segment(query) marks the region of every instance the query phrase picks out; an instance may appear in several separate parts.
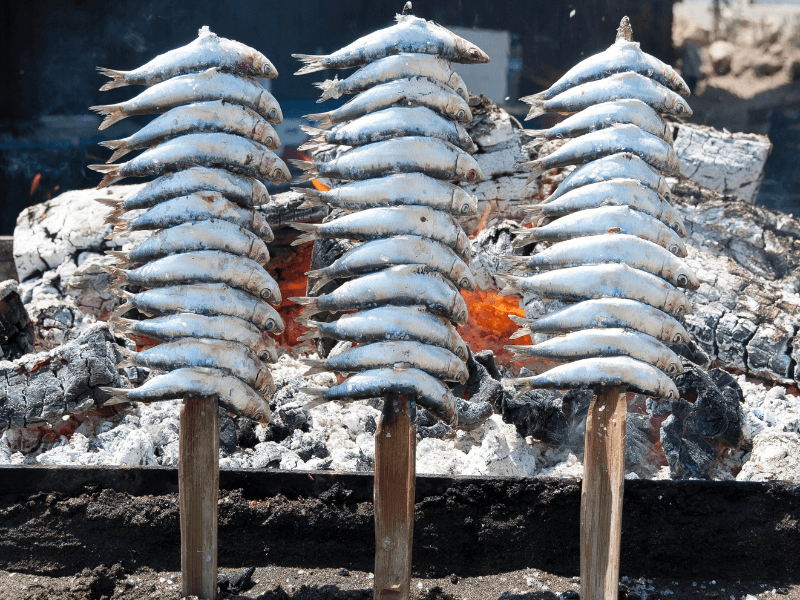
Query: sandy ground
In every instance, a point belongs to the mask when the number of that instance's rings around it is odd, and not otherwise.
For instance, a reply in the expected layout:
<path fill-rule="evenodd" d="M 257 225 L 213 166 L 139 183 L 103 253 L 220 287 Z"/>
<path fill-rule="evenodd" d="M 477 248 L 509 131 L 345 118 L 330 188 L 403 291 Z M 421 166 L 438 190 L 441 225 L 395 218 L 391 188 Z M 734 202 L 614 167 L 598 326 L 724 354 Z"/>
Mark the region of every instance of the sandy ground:
<path fill-rule="evenodd" d="M 180 600 L 180 573 L 143 570 L 128 574 L 114 568 L 84 572 L 71 577 L 56 578 L 0 571 L 0 596 L 5 600 L 52 600 L 151 599 Z M 532 600 L 578 599 L 579 578 L 559 576 L 532 569 L 477 577 L 460 578 L 457 573 L 443 579 L 412 578 L 411 586 L 413 599 L 472 600 L 495 599 Z M 255 570 L 250 587 L 238 594 L 220 593 L 220 599 L 261 600 L 315 599 L 319 598 L 348 599 L 372 598 L 372 573 L 343 569 L 298 569 L 266 566 Z M 686 599 L 714 598 L 735 600 L 757 598 L 800 599 L 800 585 L 773 581 L 712 581 L 650 578 L 629 574 L 622 577 L 619 600 Z M 237 574 L 236 570 L 220 569 L 221 573 L 232 576 Z"/>

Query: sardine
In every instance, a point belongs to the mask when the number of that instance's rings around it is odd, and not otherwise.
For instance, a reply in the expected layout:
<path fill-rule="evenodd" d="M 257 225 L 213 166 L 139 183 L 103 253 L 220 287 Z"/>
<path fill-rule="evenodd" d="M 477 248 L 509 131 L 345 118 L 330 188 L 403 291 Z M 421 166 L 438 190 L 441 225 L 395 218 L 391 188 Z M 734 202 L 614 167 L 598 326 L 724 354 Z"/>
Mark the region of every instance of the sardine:
<path fill-rule="evenodd" d="M 365 115 L 355 120 L 340 125 L 330 130 L 319 129 L 300 125 L 303 131 L 313 137 L 298 148 L 299 151 L 309 150 L 313 151 L 322 144 L 338 144 L 350 146 L 360 146 L 397 137 L 420 136 L 441 139 L 454 145 L 471 154 L 478 150 L 467 131 L 459 124 L 444 118 L 427 108 L 423 107 L 410 108 L 406 107 L 394 107 Z"/>
<path fill-rule="evenodd" d="M 443 83 L 452 89 L 468 103 L 469 93 L 465 83 L 447 60 L 428 54 L 415 54 L 405 53 L 379 59 L 364 66 L 344 80 L 339 80 L 338 75 L 332 80 L 312 84 L 323 92 L 321 98 L 316 102 L 320 103 L 330 98 L 339 99 L 342 95 L 359 93 L 378 85 L 394 80 L 415 77 L 425 77 Z"/>
<path fill-rule="evenodd" d="M 631 153 L 617 153 L 594 160 L 577 168 L 564 179 L 557 188 L 545 201 L 547 203 L 551 202 L 568 192 L 588 184 L 615 179 L 634 179 L 663 196 L 669 194 L 669 188 L 664 177 L 636 155 Z"/>
<path fill-rule="evenodd" d="M 691 343 L 689 333 L 678 321 L 660 310 L 634 300 L 614 298 L 603 298 L 584 301 L 570 305 L 537 319 L 525 319 L 510 315 L 511 319 L 522 327 L 510 337 L 513 339 L 534 333 L 562 334 L 572 331 L 598 327 L 605 328 L 627 328 L 636 330 L 651 336 L 669 345 L 679 345 Z"/>
<path fill-rule="evenodd" d="M 489 57 L 480 48 L 436 23 L 410 15 L 397 15 L 395 25 L 374 32 L 329 55 L 316 55 L 292 54 L 305 64 L 296 74 L 304 74 L 332 68 L 340 69 L 349 68 L 371 63 L 387 56 L 405 53 L 418 53 L 435 55 L 453 62 L 472 64 L 489 62 Z"/>
<path fill-rule="evenodd" d="M 680 171 L 680 164 L 673 148 L 660 138 L 645 132 L 634 125 L 619 124 L 572 139 L 549 155 L 523 164 L 531 171 L 527 183 L 532 182 L 546 170 L 593 161 L 608 155 L 623 152 L 629 152 L 635 154 L 656 169 L 670 175 L 677 175 Z"/>
<path fill-rule="evenodd" d="M 683 366 L 678 356 L 660 341 L 648 335 L 632 330 L 610 328 L 608 329 L 587 329 L 552 338 L 532 346 L 521 346 L 509 345 L 504 347 L 514 355 L 515 360 L 542 359 L 563 362 L 599 357 L 626 356 L 651 364 L 671 377 L 683 372 Z"/>
<path fill-rule="evenodd" d="M 461 289 L 474 290 L 476 286 L 475 280 L 468 266 L 448 247 L 435 240 L 414 236 L 397 236 L 368 242 L 353 248 L 327 267 L 307 272 L 309 279 L 316 279 L 312 294 L 334 279 L 345 279 L 403 264 L 420 264 L 440 273 Z"/>
<path fill-rule="evenodd" d="M 193 167 L 177 172 L 165 174 L 151 182 L 118 205 L 125 211 L 150 207 L 163 201 L 201 191 L 219 192 L 230 201 L 245 207 L 258 206 L 269 203 L 271 199 L 263 183 L 256 179 L 235 174 L 223 169 L 213 169 L 202 167 Z"/>
<path fill-rule="evenodd" d="M 309 409 L 331 401 L 346 402 L 385 396 L 389 394 L 407 394 L 414 395 L 417 402 L 438 417 L 451 424 L 456 424 L 456 399 L 447 387 L 435 378 L 417 369 L 404 369 L 382 368 L 367 371 L 353 375 L 341 384 L 327 389 L 300 388 L 300 391 L 315 399 L 304 405 Z"/>
<path fill-rule="evenodd" d="M 414 341 L 385 341 L 355 347 L 324 359 L 306 359 L 301 362 L 311 367 L 305 374 L 306 376 L 330 371 L 346 373 L 358 372 L 390 366 L 401 365 L 405 367 L 418 369 L 444 381 L 466 382 L 469 376 L 466 364 L 448 350 Z"/>
<path fill-rule="evenodd" d="M 121 71 L 97 67 L 98 71 L 113 79 L 99 89 L 103 91 L 129 85 L 153 85 L 179 75 L 201 71 L 214 67 L 233 75 L 266 78 L 274 78 L 279 75 L 272 63 L 261 53 L 239 42 L 220 37 L 212 32 L 207 25 L 198 30 L 198 38 L 189 44 L 160 55 L 138 68 L 130 71 Z"/>
<path fill-rule="evenodd" d="M 396 341 L 411 340 L 448 349 L 463 361 L 468 359 L 468 347 L 448 320 L 428 312 L 422 307 L 407 307 L 386 306 L 349 314 L 343 314 L 338 320 L 330 322 L 313 321 L 303 319 L 298 321 L 310 330 L 298 338 L 304 340 L 323 337 L 362 344 L 367 344 L 382 341 Z"/>
<path fill-rule="evenodd" d="M 425 107 L 448 118 L 466 123 L 472 120 L 472 113 L 466 101 L 449 88 L 429 79 L 416 77 L 387 82 L 373 87 L 350 100 L 339 108 L 330 111 L 305 115 L 304 118 L 319 122 L 318 127 L 322 129 L 328 129 L 337 123 L 348 121 L 397 105 L 416 107 Z"/>
<path fill-rule="evenodd" d="M 549 99 L 567 90 L 589 81 L 607 78 L 610 74 L 627 71 L 631 71 L 650 78 L 684 96 L 690 96 L 689 87 L 673 68 L 654 57 L 642 51 L 638 42 L 630 42 L 622 39 L 617 41 L 606 50 L 585 59 L 570 69 L 546 91 L 542 93 L 544 99 Z"/>
<path fill-rule="evenodd" d="M 555 244 L 536 254 L 529 256 L 508 256 L 507 261 L 518 269 L 548 270 L 608 263 L 624 263 L 631 267 L 656 275 L 678 287 L 697 289 L 700 283 L 693 271 L 685 262 L 659 245 L 632 235 L 622 234 L 607 234 L 573 239 Z"/>
<path fill-rule="evenodd" d="M 441 211 L 460 216 L 473 215 L 477 213 L 477 199 L 453 184 L 433 178 L 421 173 L 401 173 L 380 178 L 376 178 L 349 183 L 323 192 L 314 189 L 296 188 L 295 190 L 305 195 L 305 201 L 301 208 L 311 206 L 327 205 L 354 211 L 370 208 L 398 206 L 426 206 Z"/>
<path fill-rule="evenodd" d="M 633 72 L 623 72 L 595 81 L 587 82 L 564 91 L 548 99 L 543 98 L 544 92 L 520 99 L 531 106 L 525 121 L 549 113 L 573 114 L 597 104 L 632 98 L 638 99 L 650 106 L 657 112 L 670 114 L 681 117 L 691 117 L 693 113 L 687 102 L 680 96 L 668 88 L 653 80 Z"/>
<path fill-rule="evenodd" d="M 164 370 L 187 367 L 217 368 L 237 377 L 250 385 L 258 392 L 267 396 L 274 394 L 275 388 L 271 373 L 267 367 L 254 352 L 239 342 L 210 339 L 191 338 L 187 337 L 174 341 L 166 342 L 139 352 L 127 351 L 128 359 L 121 362 L 120 367 L 133 365 Z"/>
<path fill-rule="evenodd" d="M 417 136 L 411 136 L 386 140 L 354 148 L 329 161 L 318 163 L 299 160 L 290 160 L 294 165 L 305 172 L 300 181 L 322 178 L 328 178 L 350 180 L 360 180 L 400 173 L 423 173 L 432 177 L 449 180 L 457 180 L 475 183 L 483 180 L 484 176 L 476 160 L 470 155 L 459 148 L 442 140 Z"/>
<path fill-rule="evenodd" d="M 394 267 L 347 281 L 331 293 L 313 297 L 298 297 L 289 299 L 306 307 L 300 316 L 306 318 L 323 311 L 338 312 L 369 309 L 387 305 L 402 306 L 424 306 L 433 313 L 447 318 L 459 325 L 465 325 L 468 319 L 468 313 L 466 303 L 456 287 L 440 274 L 420 265 L 407 265 Z"/>
<path fill-rule="evenodd" d="M 99 388 L 111 396 L 103 405 L 109 405 L 126 402 L 143 402 L 147 403 L 175 399 L 217 397 L 221 405 L 228 410 L 259 422 L 265 426 L 270 420 L 270 411 L 268 403 L 247 384 L 219 369 L 193 368 L 182 368 L 152 378 L 139 387 L 132 389 L 123 389 L 107 387 Z"/>
<path fill-rule="evenodd" d="M 638 99 L 623 99 L 611 102 L 604 102 L 596 105 L 590 106 L 547 129 L 526 131 L 527 135 L 534 135 L 548 140 L 577 137 L 581 135 L 617 124 L 630 124 L 635 125 L 646 132 L 659 137 L 669 144 L 673 143 L 671 128 L 660 117 L 653 108 Z"/>
<path fill-rule="evenodd" d="M 605 206 L 626 206 L 656 218 L 671 228 L 681 237 L 686 237 L 687 233 L 682 219 L 673 206 L 661 195 L 634 179 L 614 179 L 590 184 L 566 193 L 553 201 L 532 206 L 528 211 L 528 222 L 537 222 L 544 217 L 555 218 L 583 210 Z"/>
<path fill-rule="evenodd" d="M 251 232 L 236 224 L 222 220 L 213 219 L 211 220 L 192 221 L 173 227 L 157 231 L 129 252 L 121 251 L 107 251 L 107 254 L 114 256 L 118 259 L 118 266 L 125 267 L 135 264 L 140 264 L 174 254 L 202 250 L 217 250 L 250 258 L 265 267 L 269 260 L 269 252 L 263 241 Z"/>
<path fill-rule="evenodd" d="M 682 259 L 687 256 L 686 246 L 677 233 L 653 217 L 627 207 L 606 206 L 581 211 L 562 217 L 544 226 L 530 229 L 523 228 L 513 231 L 518 237 L 513 242 L 516 247 L 524 246 L 536 241 L 559 241 L 581 237 L 601 235 L 607 233 L 615 233 L 630 234 L 660 245 Z"/>
<path fill-rule="evenodd" d="M 237 317 L 252 323 L 261 329 L 277 335 L 283 333 L 285 325 L 278 312 L 267 303 L 250 294 L 220 283 L 171 286 L 146 290 L 135 294 L 122 290 L 114 290 L 127 301 L 112 312 L 112 318 L 123 315 L 133 308 L 149 316 L 189 312 L 207 316 L 226 315 Z"/>
<path fill-rule="evenodd" d="M 262 266 L 249 258 L 215 250 L 206 250 L 169 255 L 128 271 L 117 267 L 109 267 L 109 272 L 116 278 L 112 285 L 132 284 L 143 287 L 156 287 L 192 283 L 226 283 L 232 287 L 244 290 L 273 304 L 281 304 L 281 295 L 278 285 Z"/>
<path fill-rule="evenodd" d="M 388 207 L 386 208 L 374 208 L 352 213 L 322 224 L 302 223 L 293 223 L 289 225 L 305 233 L 293 241 L 291 245 L 298 245 L 319 239 L 338 238 L 366 241 L 401 235 L 410 235 L 433 239 L 453 249 L 460 258 L 468 263 L 470 258 L 470 240 L 456 220 L 451 216 L 427 207 Z"/>
<path fill-rule="evenodd" d="M 579 301 L 606 297 L 638 300 L 675 316 L 682 316 L 692 311 L 691 301 L 676 287 L 654 275 L 622 264 L 604 264 L 589 266 L 571 267 L 525 277 L 495 274 L 496 277 L 507 283 L 506 287 L 500 292 L 501 296 L 530 292 L 546 298 L 552 298 L 567 301 Z"/>
<path fill-rule="evenodd" d="M 283 116 L 279 105 L 273 96 L 256 80 L 221 72 L 214 67 L 203 72 L 178 76 L 152 86 L 130 100 L 117 104 L 93 106 L 89 109 L 106 116 L 98 129 L 103 130 L 117 122 L 131 116 L 145 114 L 162 113 L 178 106 L 204 101 L 223 100 L 249 107 L 271 123 L 278 124 L 283 122 Z"/>
<path fill-rule="evenodd" d="M 269 242 L 274 241 L 274 236 L 263 215 L 255 210 L 240 207 L 226 200 L 221 194 L 214 192 L 201 192 L 168 200 L 156 205 L 140 215 L 129 220 L 124 219 L 119 213 L 113 213 L 107 218 L 108 222 L 114 223 L 116 228 L 112 235 L 128 230 L 139 230 L 168 228 L 185 223 L 203 220 L 217 219 L 228 221 L 253 232 L 264 241 Z"/>
<path fill-rule="evenodd" d="M 195 166 L 221 168 L 250 177 L 262 178 L 272 182 L 289 182 L 292 177 L 288 168 L 279 157 L 262 144 L 239 136 L 225 133 L 195 133 L 168 140 L 124 163 L 115 164 L 89 165 L 90 168 L 106 175 L 97 187 L 102 188 L 128 177 L 139 177 L 162 174 Z"/>
<path fill-rule="evenodd" d="M 169 139 L 192 133 L 207 133 L 220 132 L 238 135 L 259 142 L 272 151 L 280 147 L 280 140 L 273 126 L 249 107 L 218 100 L 214 101 L 196 103 L 174 108 L 153 120 L 136 133 L 126 138 L 99 142 L 101 146 L 116 150 L 106 163 L 111 163 L 134 150 L 152 147 Z"/>
<path fill-rule="evenodd" d="M 533 377 L 505 380 L 517 388 L 520 394 L 535 389 L 589 389 L 597 387 L 621 386 L 627 390 L 666 400 L 677 400 L 680 394 L 671 379 L 654 367 L 644 362 L 626 357 L 613 357 L 611 358 L 590 358 L 559 366 Z"/>
<path fill-rule="evenodd" d="M 255 352 L 261 360 L 270 363 L 277 363 L 278 357 L 274 339 L 248 322 L 237 317 L 223 315 L 207 316 L 189 313 L 182 313 L 143 320 L 135 320 L 119 317 L 112 320 L 113 331 L 127 336 L 142 336 L 161 341 L 173 341 L 187 337 L 198 338 L 208 338 L 242 343 Z"/>

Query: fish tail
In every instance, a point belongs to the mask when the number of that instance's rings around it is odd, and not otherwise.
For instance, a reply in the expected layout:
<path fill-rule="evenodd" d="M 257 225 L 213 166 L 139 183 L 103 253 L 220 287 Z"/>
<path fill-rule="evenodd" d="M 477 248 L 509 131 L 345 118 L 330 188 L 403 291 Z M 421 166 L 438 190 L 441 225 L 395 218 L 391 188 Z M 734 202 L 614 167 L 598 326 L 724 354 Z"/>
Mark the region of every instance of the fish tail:
<path fill-rule="evenodd" d="M 543 140 L 546 138 L 547 133 L 548 129 L 533 129 L 529 130 L 522 130 L 525 132 L 525 136 L 534 140 L 534 141 Z"/>
<path fill-rule="evenodd" d="M 525 317 L 521 317 L 517 315 L 509 314 L 508 317 L 515 323 L 520 326 L 527 326 L 533 321 Z"/>
<path fill-rule="evenodd" d="M 520 228 L 512 230 L 512 233 L 516 236 L 511 243 L 514 248 L 521 248 L 539 240 L 537 240 L 536 228 Z"/>
<path fill-rule="evenodd" d="M 317 293 L 317 291 L 323 287 L 332 280 L 327 274 L 325 269 L 317 269 L 319 270 L 310 271 L 307 273 L 309 281 L 312 277 L 317 280 L 311 290 L 311 293 Z"/>
<path fill-rule="evenodd" d="M 527 214 L 525 220 L 524 218 L 523 224 L 531 224 L 535 222 L 539 222 L 544 217 L 543 212 L 544 210 L 542 205 L 535 205 L 527 209 Z"/>
<path fill-rule="evenodd" d="M 125 335 L 129 335 L 133 333 L 133 324 L 137 322 L 133 319 L 129 319 L 122 317 L 117 316 L 110 318 L 108 322 L 112 325 L 115 333 L 119 333 Z"/>
<path fill-rule="evenodd" d="M 321 97 L 317 101 L 318 104 L 328 99 L 337 99 L 341 97 L 342 93 L 339 87 L 338 75 L 335 75 L 334 80 L 326 80 L 320 83 L 312 84 L 323 92 Z"/>
<path fill-rule="evenodd" d="M 316 232 L 319 227 L 317 224 L 305 223 L 301 223 L 291 223 L 288 225 L 304 233 L 297 237 L 291 244 L 292 246 L 299 245 L 316 240 L 318 236 Z"/>
<path fill-rule="evenodd" d="M 326 69 L 325 60 L 328 57 L 322 55 L 292 54 L 292 57 L 298 59 L 305 65 L 294 74 L 299 75 L 311 73 Z"/>
<path fill-rule="evenodd" d="M 114 309 L 109 317 L 109 320 L 119 318 L 123 315 L 135 307 L 126 302 Z M 122 294 L 126 294 L 133 295 L 131 293 L 121 289 L 112 290 L 115 295 L 125 297 L 127 297 Z"/>
<path fill-rule="evenodd" d="M 324 141 L 314 138 L 316 139 L 310 139 L 305 142 L 298 147 L 297 150 L 302 152 L 307 150 L 314 154 L 318 152 L 326 146 L 331 146 Z"/>
<path fill-rule="evenodd" d="M 109 69 L 108 68 L 96 67 L 97 71 L 106 76 L 112 79 L 112 81 L 105 83 L 100 89 L 100 91 L 105 91 L 129 85 L 124 79 L 128 72 Z"/>
<path fill-rule="evenodd" d="M 116 164 L 112 165 L 108 164 L 104 164 L 100 165 L 96 164 L 94 165 L 88 165 L 89 168 L 95 171 L 105 174 L 105 176 L 98 186 L 98 188 L 106 187 L 124 178 L 125 177 L 119 174 L 120 169 L 120 165 Z"/>
<path fill-rule="evenodd" d="M 499 274 L 495 273 L 495 277 L 507 285 L 499 291 L 499 296 L 519 295 L 520 290 L 518 284 L 519 277 L 503 274 Z"/>
<path fill-rule="evenodd" d="M 127 278 L 128 270 L 119 268 L 115 266 L 107 266 L 103 268 L 105 271 L 114 277 L 114 278 L 108 286 L 107 291 L 112 289 L 127 284 Z"/>
<path fill-rule="evenodd" d="M 126 145 L 126 140 L 109 140 L 100 142 L 99 145 L 114 150 L 114 152 L 111 157 L 107 161 L 107 163 L 112 163 L 130 152 Z"/>
<path fill-rule="evenodd" d="M 325 130 L 306 125 L 300 125 L 300 129 L 307 134 L 312 137 L 321 136 L 325 134 Z"/>
<path fill-rule="evenodd" d="M 107 250 L 105 254 L 116 258 L 118 262 L 116 266 L 121 267 L 125 267 L 129 265 L 130 261 L 128 252 L 123 251 L 119 251 Z"/>
<path fill-rule="evenodd" d="M 523 270 L 527 270 L 528 266 L 528 261 L 529 257 L 525 256 L 507 255 L 503 258 L 505 262 L 514 269 Z"/>
<path fill-rule="evenodd" d="M 543 164 L 542 164 L 541 160 L 535 160 L 523 164 L 522 166 L 530 170 L 530 173 L 526 181 L 526 185 L 528 185 L 536 179 L 541 176 L 545 169 Z"/>
<path fill-rule="evenodd" d="M 519 329 L 511 335 L 509 339 L 518 339 L 518 338 L 532 335 L 532 332 L 528 326 L 524 326 Z"/>
<path fill-rule="evenodd" d="M 121 216 L 125 212 L 121 208 L 117 207 L 104 218 L 104 224 L 111 224 L 118 225 L 122 220 Z"/>
<path fill-rule="evenodd" d="M 305 119 L 316 121 L 318 122 L 317 128 L 325 130 L 331 127 L 333 123 L 330 111 L 322 113 L 316 113 L 305 115 L 304 116 Z"/>
<path fill-rule="evenodd" d="M 329 370 L 326 366 L 326 360 L 322 359 L 305 359 L 300 361 L 310 368 L 304 372 L 303 376 L 308 376 L 316 374 L 320 374 L 329 372 Z"/>
<path fill-rule="evenodd" d="M 313 188 L 292 188 L 292 191 L 303 194 L 304 198 L 304 202 L 298 208 L 310 208 L 318 206 L 324 206 L 325 202 L 321 198 L 323 192 Z"/>
<path fill-rule="evenodd" d="M 103 130 L 109 127 L 119 121 L 125 119 L 128 115 L 123 114 L 120 108 L 120 105 L 114 104 L 116 105 L 99 105 L 90 107 L 90 109 L 105 116 L 104 120 L 99 127 L 99 130 Z"/>
<path fill-rule="evenodd" d="M 320 177 L 320 174 L 317 170 L 317 164 L 313 162 L 309 161 L 294 159 L 290 159 L 290 162 L 296 167 L 304 171 L 299 180 L 301 182 L 306 182 L 314 179 Z"/>
<path fill-rule="evenodd" d="M 128 393 L 133 390 L 127 389 L 99 386 L 98 390 L 100 390 L 109 396 L 108 399 L 102 402 L 102 407 L 131 402 L 128 398 Z"/>
<path fill-rule="evenodd" d="M 518 360 L 531 358 L 528 352 L 528 346 L 511 345 L 507 345 L 503 347 L 510 352 L 515 360 Z"/>
<path fill-rule="evenodd" d="M 530 105 L 531 107 L 528 114 L 525 119 L 526 121 L 539 116 L 546 114 L 547 111 L 545 107 L 544 92 L 541 92 L 536 94 L 524 97 L 519 100 Z"/>

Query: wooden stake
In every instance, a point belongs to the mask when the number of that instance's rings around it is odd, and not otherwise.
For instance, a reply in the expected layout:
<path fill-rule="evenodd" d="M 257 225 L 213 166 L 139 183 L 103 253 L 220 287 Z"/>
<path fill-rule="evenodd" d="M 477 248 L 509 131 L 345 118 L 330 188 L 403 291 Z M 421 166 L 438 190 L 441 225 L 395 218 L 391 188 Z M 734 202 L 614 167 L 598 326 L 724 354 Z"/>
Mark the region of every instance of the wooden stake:
<path fill-rule="evenodd" d="M 385 397 L 382 416 L 375 433 L 375 457 L 374 504 L 376 549 L 375 553 L 374 600 L 408 600 L 410 592 L 415 486 L 415 457 L 416 435 L 412 417 L 415 410 L 414 396 L 401 395 Z"/>
<path fill-rule="evenodd" d="M 219 469 L 219 421 L 218 402 L 216 397 L 197 399 L 185 399 L 180 412 L 179 435 L 179 461 L 178 465 L 181 545 L 182 595 L 187 596 L 195 595 L 202 600 L 217 600 L 217 548 Z"/>
<path fill-rule="evenodd" d="M 622 507 L 624 484 L 625 442 L 627 406 L 626 396 L 619 387 L 603 388 L 598 397 L 592 400 L 587 418 L 581 504 L 580 536 L 581 544 L 581 560 L 580 567 L 582 600 L 616 600 L 618 593 Z"/>

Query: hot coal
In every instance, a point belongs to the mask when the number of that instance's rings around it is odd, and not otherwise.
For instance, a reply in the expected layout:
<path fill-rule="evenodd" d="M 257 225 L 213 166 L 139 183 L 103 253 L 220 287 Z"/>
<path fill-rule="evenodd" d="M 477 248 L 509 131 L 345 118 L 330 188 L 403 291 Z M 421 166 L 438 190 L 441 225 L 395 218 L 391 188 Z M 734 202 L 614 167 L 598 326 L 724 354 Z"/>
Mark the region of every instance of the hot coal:
<path fill-rule="evenodd" d="M 30 318 L 18 292 L 18 283 L 12 279 L 0 283 L 0 360 L 13 360 L 34 351 L 34 335 Z"/>
<path fill-rule="evenodd" d="M 223 408 L 219 407 L 219 433 L 220 449 L 225 455 L 229 455 L 235 451 L 237 444 L 237 437 L 236 424 Z"/>
<path fill-rule="evenodd" d="M 671 414 L 662 424 L 660 438 L 673 477 L 707 477 L 709 469 L 720 456 L 714 445 L 736 449 L 744 439 L 744 412 L 742 408 L 744 397 L 741 387 L 733 376 L 720 369 L 713 369 L 706 373 L 688 361 L 684 361 L 684 373 L 674 379 L 682 398 L 669 403 L 647 403 L 655 414 Z"/>

